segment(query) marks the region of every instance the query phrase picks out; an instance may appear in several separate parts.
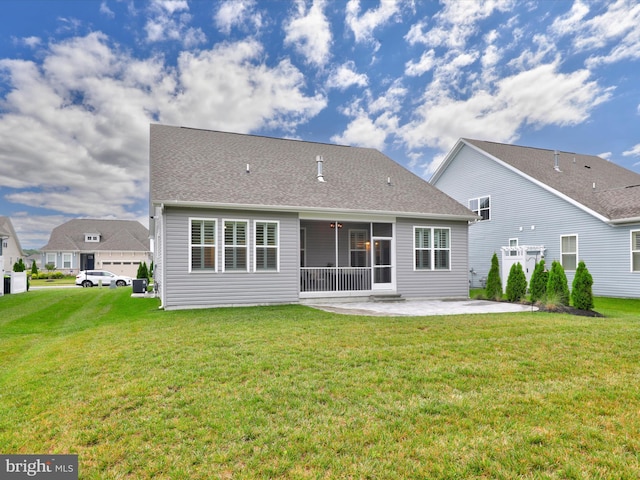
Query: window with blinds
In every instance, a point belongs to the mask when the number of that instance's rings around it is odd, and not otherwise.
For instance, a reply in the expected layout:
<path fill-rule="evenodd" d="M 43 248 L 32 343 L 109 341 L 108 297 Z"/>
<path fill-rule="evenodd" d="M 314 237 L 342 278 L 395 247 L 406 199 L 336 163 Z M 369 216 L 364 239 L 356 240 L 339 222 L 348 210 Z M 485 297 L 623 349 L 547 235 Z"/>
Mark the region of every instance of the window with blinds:
<path fill-rule="evenodd" d="M 561 236 L 561 262 L 562 266 L 565 271 L 575 271 L 577 267 L 578 251 L 578 239 L 577 235 L 568 235 L 564 236 Z"/>
<path fill-rule="evenodd" d="M 279 222 L 255 221 L 255 240 L 254 244 L 255 254 L 255 271 L 279 271 L 279 238 L 278 234 L 279 226 Z"/>
<path fill-rule="evenodd" d="M 248 221 L 224 220 L 224 271 L 248 271 L 248 255 L 247 251 L 248 235 Z"/>
<path fill-rule="evenodd" d="M 421 227 L 414 227 L 414 270 L 450 270 L 450 264 L 451 250 L 450 241 L 450 228 Z"/>
<path fill-rule="evenodd" d="M 190 265 L 191 271 L 211 270 L 215 271 L 217 266 L 216 263 L 216 220 L 200 219 L 190 219 Z"/>
<path fill-rule="evenodd" d="M 640 231 L 631 231 L 631 270 L 634 272 L 640 272 Z"/>

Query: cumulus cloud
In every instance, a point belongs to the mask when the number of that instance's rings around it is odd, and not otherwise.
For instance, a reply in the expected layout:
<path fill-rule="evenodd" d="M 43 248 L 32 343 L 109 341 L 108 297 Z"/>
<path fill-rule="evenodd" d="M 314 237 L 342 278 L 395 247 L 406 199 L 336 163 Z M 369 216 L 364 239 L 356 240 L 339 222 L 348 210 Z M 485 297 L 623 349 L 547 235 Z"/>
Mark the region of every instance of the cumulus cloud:
<path fill-rule="evenodd" d="M 243 29 L 247 25 L 251 25 L 258 28 L 262 25 L 262 17 L 260 13 L 253 11 L 255 4 L 255 0 L 228 0 L 221 3 L 214 16 L 214 21 L 217 28 L 224 33 L 228 35 L 234 27 Z"/>
<path fill-rule="evenodd" d="M 346 22 L 354 35 L 356 42 L 374 42 L 373 34 L 374 30 L 392 20 L 400 11 L 399 1 L 395 0 L 381 0 L 380 5 L 376 8 L 372 8 L 361 14 L 360 10 L 361 6 L 360 0 L 349 0 L 346 10 Z"/>
<path fill-rule="evenodd" d="M 324 14 L 325 0 L 314 0 L 308 11 L 304 0 L 297 0 L 297 13 L 286 24 L 284 28 L 286 36 L 283 43 L 288 46 L 292 46 L 297 52 L 304 56 L 307 63 L 322 67 L 327 63 L 330 57 L 330 50 L 332 38 L 329 22 Z"/>
<path fill-rule="evenodd" d="M 331 141 L 340 144 L 372 148 L 383 150 L 385 146 L 385 142 L 390 130 L 397 127 L 397 119 L 386 113 L 374 119 L 370 118 L 364 111 L 360 111 L 348 125 L 346 129 L 342 134 L 331 137 Z"/>
<path fill-rule="evenodd" d="M 152 0 L 148 8 L 150 15 L 145 26 L 145 30 L 147 34 L 147 40 L 152 43 L 170 40 L 173 41 L 179 41 L 187 48 L 195 46 L 205 42 L 207 38 L 201 29 L 188 26 L 191 20 L 191 16 L 188 12 L 189 8 L 188 4 L 186 0 Z"/>
<path fill-rule="evenodd" d="M 306 96 L 304 76 L 286 59 L 272 66 L 264 64 L 261 45 L 254 41 L 221 44 L 211 50 L 181 54 L 177 67 L 166 66 L 162 57 L 137 59 L 111 45 L 105 34 L 94 33 L 50 45 L 41 64 L 24 60 L 0 60 L 0 72 L 11 82 L 11 91 L 5 97 L 0 122 L 0 165 L 0 186 L 13 189 L 5 198 L 11 202 L 54 210 L 71 215 L 112 216 L 123 218 L 147 215 L 148 125 L 153 121 L 245 132 L 260 128 L 276 128 L 289 129 L 315 115 L 326 106 L 326 99 L 319 95 Z"/>
<path fill-rule="evenodd" d="M 640 157 L 640 143 L 635 145 L 631 148 L 632 149 L 627 150 L 622 153 L 623 156 L 629 156 Z"/>
<path fill-rule="evenodd" d="M 352 86 L 366 87 L 368 83 L 368 79 L 366 74 L 360 74 L 355 71 L 355 64 L 353 61 L 349 61 L 344 64 L 340 65 L 332 71 L 327 81 L 327 88 L 336 88 L 343 91 Z"/>
<path fill-rule="evenodd" d="M 416 118 L 402 128 L 401 136 L 410 148 L 431 147 L 447 150 L 460 136 L 504 142 L 511 142 L 517 137 L 519 129 L 524 125 L 539 127 L 546 125 L 573 125 L 585 120 L 592 108 L 609 98 L 610 90 L 600 86 L 596 81 L 590 80 L 590 73 L 586 70 L 580 70 L 569 74 L 559 73 L 557 64 L 547 64 L 516 74 L 498 81 L 494 92 L 479 90 L 467 99 L 458 99 L 451 96 L 430 97 L 417 111 Z"/>

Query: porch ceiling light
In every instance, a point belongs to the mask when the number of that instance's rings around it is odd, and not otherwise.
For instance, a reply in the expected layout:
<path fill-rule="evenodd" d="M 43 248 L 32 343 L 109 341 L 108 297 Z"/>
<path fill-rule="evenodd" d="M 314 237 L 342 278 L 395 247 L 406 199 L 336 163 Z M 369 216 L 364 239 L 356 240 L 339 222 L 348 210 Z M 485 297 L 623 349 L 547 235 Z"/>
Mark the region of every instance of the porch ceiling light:
<path fill-rule="evenodd" d="M 336 225 L 339 229 L 343 227 L 343 224 L 338 222 L 331 222 L 330 224 L 330 228 L 335 229 L 336 227 Z"/>

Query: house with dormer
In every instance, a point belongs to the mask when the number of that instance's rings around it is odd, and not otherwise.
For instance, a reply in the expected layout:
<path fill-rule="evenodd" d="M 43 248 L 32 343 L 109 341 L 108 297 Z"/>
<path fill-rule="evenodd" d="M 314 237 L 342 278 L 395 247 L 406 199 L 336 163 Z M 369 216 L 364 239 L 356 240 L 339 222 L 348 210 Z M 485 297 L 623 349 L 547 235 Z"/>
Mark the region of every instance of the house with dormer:
<path fill-rule="evenodd" d="M 468 298 L 467 224 L 477 218 L 473 212 L 375 149 L 153 124 L 150 128 L 150 226 L 154 241 L 154 281 L 164 309 L 308 302 L 326 299 Z"/>
<path fill-rule="evenodd" d="M 5 274 L 12 272 L 14 264 L 22 258 L 24 262 L 24 253 L 10 218 L 6 216 L 0 216 L 0 295 L 4 294 L 4 281 Z"/>
<path fill-rule="evenodd" d="M 493 253 L 497 253 L 500 260 L 504 288 L 510 267 L 516 260 L 522 264 L 529 279 L 537 260 L 544 258 L 548 267 L 554 259 L 562 263 L 570 285 L 579 261 L 584 261 L 594 280 L 593 291 L 596 295 L 618 297 L 640 297 L 640 175 L 597 156 L 570 152 L 512 145 L 469 139 L 460 139 L 445 158 L 430 180 L 432 184 L 477 213 L 480 219 L 469 227 L 469 277 L 472 287 L 480 288 L 488 273 Z"/>
<path fill-rule="evenodd" d="M 53 229 L 48 244 L 41 249 L 42 259 L 42 265 L 52 264 L 55 270 L 68 274 L 76 274 L 82 270 L 108 270 L 115 274 L 135 277 L 139 266 L 143 262 L 149 264 L 151 260 L 150 243 L 148 230 L 139 221 L 125 220 L 73 219 Z"/>

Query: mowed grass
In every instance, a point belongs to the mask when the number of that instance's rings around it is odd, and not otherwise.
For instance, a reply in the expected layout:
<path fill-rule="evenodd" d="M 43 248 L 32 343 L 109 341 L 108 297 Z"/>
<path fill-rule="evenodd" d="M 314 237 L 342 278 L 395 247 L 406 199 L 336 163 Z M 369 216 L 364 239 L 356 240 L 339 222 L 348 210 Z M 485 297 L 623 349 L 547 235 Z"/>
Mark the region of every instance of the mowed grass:
<path fill-rule="evenodd" d="M 161 312 L 155 299 L 130 299 L 130 289 L 75 289 L 14 294 L 0 298 L 0 453 L 78 453 L 81 479 L 339 478 L 426 479 L 576 478 L 635 479 L 640 478 L 640 300 L 596 299 L 596 309 L 608 316 L 602 319 L 542 313 L 424 317 L 373 317 L 338 315 L 302 306 L 267 307 Z"/>

